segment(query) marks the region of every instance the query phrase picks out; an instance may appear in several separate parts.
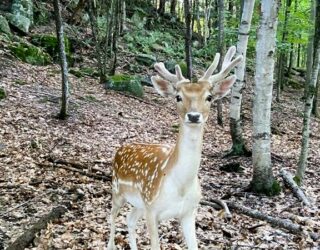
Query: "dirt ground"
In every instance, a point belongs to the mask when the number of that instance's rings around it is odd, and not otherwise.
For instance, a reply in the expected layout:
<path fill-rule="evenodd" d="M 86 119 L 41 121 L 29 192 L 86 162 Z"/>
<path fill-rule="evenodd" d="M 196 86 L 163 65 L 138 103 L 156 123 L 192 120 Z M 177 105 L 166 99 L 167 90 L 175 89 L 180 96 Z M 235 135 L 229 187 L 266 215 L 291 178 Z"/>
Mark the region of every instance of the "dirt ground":
<path fill-rule="evenodd" d="M 111 169 L 111 162 L 116 149 L 121 145 L 132 142 L 152 142 L 173 144 L 176 138 L 178 121 L 173 100 L 162 98 L 150 87 L 145 87 L 145 96 L 143 101 L 111 91 L 106 91 L 97 79 L 70 77 L 71 91 L 70 118 L 66 121 L 58 120 L 60 88 L 61 83 L 58 65 L 39 67 L 25 64 L 3 56 L 0 61 L 0 85 L 6 89 L 7 98 L 0 101 L 0 233 L 4 238 L 0 244 L 0 249 L 4 249 L 35 222 L 57 205 L 68 204 L 69 211 L 59 219 L 52 222 L 38 235 L 29 249 L 104 249 L 109 233 L 110 194 L 111 186 L 107 180 L 101 180 L 72 171 L 70 167 L 99 176 L 109 176 Z M 228 117 L 229 98 L 223 99 L 225 127 L 218 126 L 216 120 L 216 105 L 213 106 L 204 137 L 203 158 L 199 175 L 204 199 L 224 197 L 231 201 L 276 217 L 285 218 L 292 214 L 306 217 L 311 221 L 304 226 L 306 231 L 320 232 L 319 195 L 320 133 L 319 120 L 312 120 L 310 148 L 305 182 L 303 188 L 315 205 L 313 209 L 304 207 L 286 187 L 277 197 L 260 196 L 242 191 L 250 182 L 252 174 L 252 165 L 251 158 L 241 157 L 223 158 L 224 153 L 231 147 L 231 139 L 229 134 Z M 233 212 L 232 221 L 225 221 L 221 213 L 208 206 L 200 206 L 198 210 L 196 229 L 200 249 L 319 249 L 319 242 L 315 242 L 307 237 L 291 234 L 280 228 L 275 228 L 264 222 Z M 274 102 L 272 116 L 272 161 L 274 174 L 283 186 L 279 171 L 282 167 L 294 174 L 300 150 L 303 107 L 301 99 L 303 90 L 293 91 L 285 90 L 281 103 Z M 159 230 L 162 249 L 187 249 L 178 224 L 174 219 L 161 223 Z M 252 88 L 252 79 L 249 78 L 244 94 L 243 116 L 245 137 L 250 149 L 252 119 L 251 110 L 253 93 Z M 119 249 L 129 249 L 125 216 L 128 206 L 122 209 L 117 221 L 116 243 Z M 149 249 L 149 238 L 143 219 L 137 228 L 139 249 Z M 224 164 L 239 162 L 244 169 L 241 173 L 228 173 L 218 169 Z M 79 164 L 72 165 L 51 163 L 59 160 Z"/>

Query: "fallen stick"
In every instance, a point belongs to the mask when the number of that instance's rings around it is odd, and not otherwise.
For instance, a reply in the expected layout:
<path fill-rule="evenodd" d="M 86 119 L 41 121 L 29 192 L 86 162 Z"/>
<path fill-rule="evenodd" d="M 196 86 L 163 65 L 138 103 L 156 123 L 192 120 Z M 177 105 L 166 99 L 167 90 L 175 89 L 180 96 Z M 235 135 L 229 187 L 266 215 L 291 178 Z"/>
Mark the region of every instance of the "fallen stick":
<path fill-rule="evenodd" d="M 51 165 L 42 163 L 37 163 L 38 167 L 39 166 L 50 168 L 54 167 L 57 168 L 61 168 L 75 172 L 76 172 L 89 177 L 92 178 L 100 180 L 109 181 L 113 180 L 112 179 L 111 176 L 105 175 L 100 175 L 88 172 L 85 171 L 77 168 L 71 167 L 65 165 L 61 165 L 55 164 Z"/>
<path fill-rule="evenodd" d="M 228 207 L 232 210 L 236 211 L 247 216 L 267 222 L 274 226 L 288 230 L 290 233 L 295 234 L 305 234 L 304 228 L 300 225 L 292 223 L 289 219 L 283 219 L 274 217 L 267 215 L 264 214 L 256 210 L 253 210 L 240 205 L 238 205 L 232 202 L 227 202 Z M 308 232 L 310 238 L 316 241 L 320 238 L 318 234 L 312 232 Z M 206 205 L 209 205 L 215 208 L 217 208 L 217 204 L 213 199 L 212 203 L 211 201 L 206 201 Z"/>
<path fill-rule="evenodd" d="M 311 206 L 311 204 L 307 197 L 306 197 L 304 193 L 296 183 L 293 179 L 292 175 L 290 173 L 283 169 L 280 170 L 280 175 L 283 179 L 285 184 L 289 187 L 295 196 L 307 206 Z"/>
<path fill-rule="evenodd" d="M 57 206 L 52 209 L 49 213 L 41 217 L 38 221 L 34 223 L 30 229 L 28 229 L 11 244 L 6 250 L 22 250 L 26 248 L 32 242 L 36 235 L 41 230 L 46 228 L 48 223 L 53 220 L 60 218 L 67 210 L 68 209 L 64 206 Z"/>

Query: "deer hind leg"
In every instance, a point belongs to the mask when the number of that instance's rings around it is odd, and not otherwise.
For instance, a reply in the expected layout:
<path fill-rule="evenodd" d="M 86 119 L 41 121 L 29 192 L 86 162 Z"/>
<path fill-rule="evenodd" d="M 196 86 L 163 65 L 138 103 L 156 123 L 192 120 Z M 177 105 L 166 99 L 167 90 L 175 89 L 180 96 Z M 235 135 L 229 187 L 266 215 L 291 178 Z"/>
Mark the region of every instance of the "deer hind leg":
<path fill-rule="evenodd" d="M 138 220 L 142 217 L 143 213 L 143 210 L 133 207 L 132 209 L 127 216 L 127 222 L 129 234 L 129 242 L 131 250 L 137 250 L 136 239 L 136 227 Z"/>
<path fill-rule="evenodd" d="M 111 224 L 110 232 L 110 236 L 109 241 L 107 246 L 107 250 L 116 250 L 114 239 L 115 237 L 115 220 L 118 214 L 120 209 L 124 202 L 124 198 L 113 193 L 112 202 L 112 206 L 110 218 L 110 226 Z"/>
<path fill-rule="evenodd" d="M 151 249 L 154 250 L 160 250 L 159 238 L 158 233 L 158 222 L 156 216 L 152 213 L 148 211 L 147 210 L 146 216 L 147 226 L 149 231 L 151 242 Z"/>
<path fill-rule="evenodd" d="M 188 250 L 197 250 L 198 248 L 196 237 L 195 228 L 195 211 L 193 211 L 183 216 L 180 221 L 181 223 L 183 234 L 187 244 L 188 248 Z"/>

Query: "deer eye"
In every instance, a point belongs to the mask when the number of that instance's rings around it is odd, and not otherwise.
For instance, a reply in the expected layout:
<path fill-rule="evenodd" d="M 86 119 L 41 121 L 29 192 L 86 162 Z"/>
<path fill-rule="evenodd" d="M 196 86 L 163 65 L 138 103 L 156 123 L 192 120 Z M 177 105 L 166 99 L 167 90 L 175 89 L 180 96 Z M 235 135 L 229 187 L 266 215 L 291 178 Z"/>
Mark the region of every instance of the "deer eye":
<path fill-rule="evenodd" d="M 182 97 L 179 95 L 176 96 L 176 101 L 179 102 L 183 101 L 182 100 Z"/>
<path fill-rule="evenodd" d="M 212 95 L 208 95 L 210 96 L 207 96 L 206 101 L 211 102 L 213 98 Z"/>

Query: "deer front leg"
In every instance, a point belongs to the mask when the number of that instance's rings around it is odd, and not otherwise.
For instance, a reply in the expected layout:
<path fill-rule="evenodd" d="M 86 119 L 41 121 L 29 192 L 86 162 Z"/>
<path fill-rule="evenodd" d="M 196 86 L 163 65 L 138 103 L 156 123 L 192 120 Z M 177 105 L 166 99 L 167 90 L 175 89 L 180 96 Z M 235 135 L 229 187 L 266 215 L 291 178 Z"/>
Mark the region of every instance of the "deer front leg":
<path fill-rule="evenodd" d="M 154 250 L 160 250 L 159 238 L 158 233 L 158 222 L 156 216 L 152 212 L 148 211 L 147 210 L 146 216 L 147 226 L 149 231 L 151 242 L 151 249 Z"/>
<path fill-rule="evenodd" d="M 183 232 L 188 248 L 188 250 L 198 250 L 197 239 L 196 241 L 195 224 L 195 214 L 196 210 L 193 211 L 187 214 L 183 217 L 180 220 Z"/>

